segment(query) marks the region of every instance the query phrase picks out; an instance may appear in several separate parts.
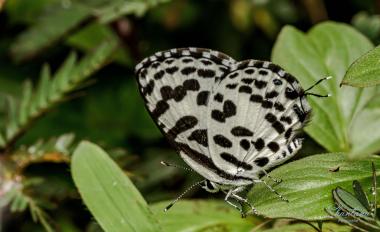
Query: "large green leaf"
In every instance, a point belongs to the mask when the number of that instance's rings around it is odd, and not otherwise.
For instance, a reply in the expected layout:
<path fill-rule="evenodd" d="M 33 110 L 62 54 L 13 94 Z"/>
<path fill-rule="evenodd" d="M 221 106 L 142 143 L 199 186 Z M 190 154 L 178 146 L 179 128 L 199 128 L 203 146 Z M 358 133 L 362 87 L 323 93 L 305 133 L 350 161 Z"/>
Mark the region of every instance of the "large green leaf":
<path fill-rule="evenodd" d="M 258 224 L 257 219 L 250 217 L 243 219 L 238 211 L 228 205 L 224 202 L 219 201 L 191 200 L 179 200 L 168 212 L 163 212 L 163 210 L 170 202 L 162 202 L 152 205 L 152 209 L 155 213 L 162 227 L 168 232 L 202 232 L 211 231 L 238 232 L 246 232 L 250 231 Z"/>
<path fill-rule="evenodd" d="M 373 141 L 380 138 L 380 134 L 375 136 L 369 136 L 370 133 L 361 138 L 355 135 L 356 130 L 353 128 L 371 127 L 380 131 L 379 123 L 369 122 L 364 118 L 361 117 L 364 108 L 377 91 L 373 88 L 361 89 L 349 87 L 339 88 L 339 85 L 347 69 L 353 61 L 373 47 L 369 40 L 348 25 L 330 22 L 319 24 L 313 28 L 306 34 L 290 26 L 286 26 L 281 32 L 277 40 L 272 53 L 272 58 L 273 62 L 279 64 L 298 79 L 303 87 L 307 87 L 323 77 L 332 76 L 333 79 L 325 82 L 316 87 L 313 91 L 321 94 L 332 93 L 332 97 L 328 98 L 317 98 L 309 95 L 308 99 L 313 109 L 313 117 L 311 122 L 305 130 L 310 136 L 328 150 L 332 152 L 343 151 L 350 152 L 351 155 L 363 154 L 380 150 L 380 143 L 373 145 Z"/>
<path fill-rule="evenodd" d="M 367 87 L 376 85 L 380 84 L 380 46 L 377 47 L 361 57 L 352 64 L 349 68 L 342 82 L 342 85 L 348 85 L 356 87 Z"/>
<path fill-rule="evenodd" d="M 249 199 L 259 212 L 270 217 L 277 217 L 294 218 L 306 220 L 321 220 L 328 219 L 328 216 L 323 209 L 333 207 L 332 190 L 339 186 L 345 189 L 352 189 L 352 182 L 357 179 L 362 185 L 365 190 L 369 190 L 372 183 L 371 180 L 372 174 L 371 161 L 375 161 L 376 169 L 380 171 L 380 157 L 374 157 L 370 159 L 352 161 L 346 160 L 345 155 L 341 153 L 326 153 L 328 154 L 314 155 L 283 165 L 271 172 L 272 177 L 282 178 L 283 182 L 274 187 L 278 192 L 289 200 L 289 203 L 280 200 L 277 195 L 271 193 L 265 185 L 259 184 L 253 187 L 249 194 Z"/>
<path fill-rule="evenodd" d="M 158 224 L 144 199 L 129 179 L 117 165 L 108 156 L 101 148 L 89 142 L 82 142 L 74 152 L 72 160 L 72 173 L 74 181 L 79 191 L 84 202 L 102 228 L 107 232 L 134 231 L 138 232 L 143 231 L 149 232 L 150 231 L 154 232 L 161 231 Z"/>

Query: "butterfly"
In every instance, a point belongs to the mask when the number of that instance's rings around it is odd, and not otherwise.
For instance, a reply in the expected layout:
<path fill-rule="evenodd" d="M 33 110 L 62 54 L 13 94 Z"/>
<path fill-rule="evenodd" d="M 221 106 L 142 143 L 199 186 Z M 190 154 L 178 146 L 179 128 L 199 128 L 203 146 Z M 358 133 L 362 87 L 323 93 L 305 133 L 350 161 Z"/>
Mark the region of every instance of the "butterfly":
<path fill-rule="evenodd" d="M 295 77 L 285 71 L 279 66 L 268 61 L 248 60 L 238 62 L 223 53 L 208 49 L 190 47 L 158 52 L 140 62 L 135 69 L 140 92 L 144 99 L 148 111 L 162 132 L 176 149 L 185 162 L 205 179 L 197 183 L 210 192 L 222 191 L 226 194 L 225 201 L 240 211 L 244 216 L 242 204 L 247 203 L 255 214 L 259 212 L 249 203 L 247 199 L 238 195 L 251 185 L 257 183 L 263 183 L 283 200 L 287 200 L 258 176 L 263 173 L 269 177 L 266 170 L 278 165 L 293 157 L 302 146 L 302 139 L 297 137 L 298 132 L 305 126 L 311 116 L 311 108 L 306 98 L 307 94 L 322 97 L 328 96 L 306 92 L 326 78 L 320 80 L 307 90 L 303 90 L 300 84 Z M 166 207 L 167 211 L 182 195 Z"/>

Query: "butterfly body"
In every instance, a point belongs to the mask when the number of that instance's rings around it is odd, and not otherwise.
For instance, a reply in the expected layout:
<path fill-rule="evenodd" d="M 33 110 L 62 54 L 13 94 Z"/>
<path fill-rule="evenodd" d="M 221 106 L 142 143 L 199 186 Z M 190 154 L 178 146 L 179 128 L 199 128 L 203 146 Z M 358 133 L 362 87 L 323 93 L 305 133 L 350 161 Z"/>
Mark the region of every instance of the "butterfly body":
<path fill-rule="evenodd" d="M 296 137 L 298 131 L 304 127 L 311 113 L 311 108 L 307 101 L 302 88 L 297 80 L 278 66 L 268 61 L 248 60 L 239 62 L 222 53 L 208 49 L 194 48 L 181 48 L 157 53 L 145 59 L 135 67 L 140 91 L 145 101 L 147 108 L 157 125 L 176 149 L 185 162 L 193 169 L 205 178 L 215 184 L 213 190 L 218 189 L 225 191 L 239 189 L 259 181 L 259 174 L 270 168 L 280 164 L 292 157 L 301 148 L 302 140 Z"/>

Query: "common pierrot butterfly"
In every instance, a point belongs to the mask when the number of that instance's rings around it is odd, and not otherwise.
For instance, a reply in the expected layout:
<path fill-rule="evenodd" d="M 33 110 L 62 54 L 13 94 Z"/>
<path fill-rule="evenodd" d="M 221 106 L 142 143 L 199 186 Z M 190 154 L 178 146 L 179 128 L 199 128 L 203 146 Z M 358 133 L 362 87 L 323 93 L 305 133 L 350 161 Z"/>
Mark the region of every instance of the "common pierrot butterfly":
<path fill-rule="evenodd" d="M 231 199 L 241 204 L 247 203 L 255 214 L 257 210 L 243 197 L 238 194 L 254 183 L 264 183 L 268 188 L 282 199 L 286 200 L 263 180 L 259 178 L 260 173 L 269 176 L 265 171 L 284 162 L 295 155 L 302 145 L 302 139 L 295 136 L 306 124 L 311 114 L 311 108 L 306 98 L 307 95 L 324 96 L 308 92 L 314 85 L 307 90 L 303 90 L 296 78 L 277 65 L 267 61 L 253 60 L 237 61 L 222 53 L 208 49 L 196 48 L 181 48 L 158 52 L 140 62 L 136 67 L 137 78 L 141 94 L 145 100 L 146 106 L 155 122 L 186 163 L 205 179 L 197 183 L 210 192 L 222 191 L 226 193 L 225 201 L 239 210 L 243 214 L 242 207 L 234 203 Z M 176 198 L 165 210 L 169 208 L 180 198 Z"/>

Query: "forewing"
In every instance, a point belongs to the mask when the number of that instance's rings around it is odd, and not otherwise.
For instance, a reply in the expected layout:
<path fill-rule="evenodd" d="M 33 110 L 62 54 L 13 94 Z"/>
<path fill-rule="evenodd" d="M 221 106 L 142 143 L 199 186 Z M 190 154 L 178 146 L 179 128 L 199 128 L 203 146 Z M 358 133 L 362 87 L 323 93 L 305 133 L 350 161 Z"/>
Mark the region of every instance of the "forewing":
<path fill-rule="evenodd" d="M 190 166 L 201 174 L 211 179 L 217 178 L 214 165 L 211 161 L 207 136 L 207 122 L 205 119 L 208 107 L 210 95 L 215 82 L 221 79 L 235 61 L 231 58 L 221 53 L 206 49 L 192 48 L 186 48 L 184 49 L 173 49 L 169 51 L 159 52 L 152 56 L 144 60 L 136 66 L 136 70 L 140 91 L 145 100 L 147 108 L 153 118 L 159 127 L 169 140 L 177 149 L 180 153 L 182 157 Z M 211 169 L 215 173 L 210 173 Z"/>

